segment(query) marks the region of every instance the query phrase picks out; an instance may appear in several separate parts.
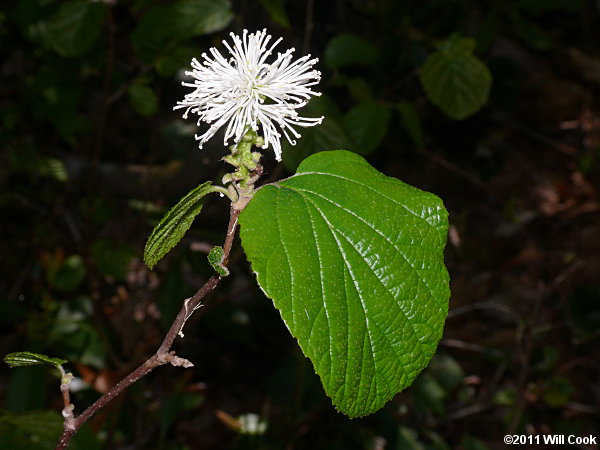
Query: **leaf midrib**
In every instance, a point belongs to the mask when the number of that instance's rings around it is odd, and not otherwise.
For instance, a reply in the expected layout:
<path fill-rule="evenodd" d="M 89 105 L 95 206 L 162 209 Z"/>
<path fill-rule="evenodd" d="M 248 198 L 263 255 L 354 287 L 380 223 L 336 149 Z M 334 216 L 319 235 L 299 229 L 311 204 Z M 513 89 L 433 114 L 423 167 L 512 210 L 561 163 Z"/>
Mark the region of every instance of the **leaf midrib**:
<path fill-rule="evenodd" d="M 427 287 L 430 298 L 434 295 L 431 288 L 402 252 L 398 249 L 396 245 L 379 230 L 355 214 L 338 204 L 314 192 L 296 187 L 281 185 L 277 186 L 290 191 L 300 196 L 305 203 L 309 202 L 312 207 L 319 213 L 332 235 L 341 254 L 345 257 L 346 254 L 336 234 L 340 235 L 350 244 L 351 248 L 355 248 L 353 242 L 340 230 L 336 227 L 332 225 L 319 206 L 300 192 L 305 192 L 315 195 L 328 201 L 338 208 L 359 220 L 375 232 L 393 247 L 402 257 L 408 266 L 417 273 L 419 280 Z M 378 364 L 375 357 L 374 344 L 374 339 L 371 334 L 371 327 L 377 328 L 380 334 L 384 338 L 400 361 L 405 355 L 399 354 L 397 348 L 388 339 L 386 334 L 377 323 L 369 320 L 366 306 L 362 295 L 357 285 L 357 281 L 353 275 L 347 261 L 344 258 L 345 269 L 344 274 L 348 271 L 360 301 L 364 316 L 366 332 L 371 350 L 369 354 L 372 360 L 375 373 L 384 374 L 378 368 Z M 374 277 L 381 285 L 390 297 L 393 299 L 393 303 L 397 306 L 399 315 L 403 315 L 406 323 L 413 334 L 414 340 L 421 349 L 421 354 L 428 354 L 431 348 L 424 348 L 422 343 L 410 319 L 404 310 L 400 306 L 395 297 L 389 289 L 377 275 L 367 260 L 355 249 L 357 254 L 369 269 Z M 330 345 L 330 358 L 329 372 L 331 377 L 333 367 L 331 351 L 332 347 L 331 340 L 331 333 L 329 333 Z M 326 305 L 322 305 L 325 309 L 329 330 L 331 330 L 329 319 L 327 312 Z M 388 393 L 394 391 L 386 381 L 386 386 Z M 373 404 L 381 394 L 377 395 L 371 399 Z M 346 360 L 345 375 L 346 380 L 348 373 Z M 319 265 L 321 268 L 321 259 L 318 255 Z M 346 347 L 346 356 L 348 353 L 348 347 Z M 344 289 L 346 289 L 346 284 L 344 280 Z M 293 300 L 293 287 L 291 290 Z M 386 380 L 384 376 L 379 378 Z M 409 209 L 405 208 L 407 211 L 411 212 Z M 313 226 L 313 236 L 315 234 Z M 361 362 L 361 367 L 365 366 Z M 341 386 L 345 388 L 345 383 Z"/>
<path fill-rule="evenodd" d="M 416 218 L 420 220 L 425 222 L 429 227 L 434 227 L 426 221 L 426 219 L 410 209 L 405 205 L 399 202 L 395 199 L 386 195 L 381 192 L 376 190 L 369 186 L 354 179 L 344 177 L 340 175 L 322 172 L 314 171 L 310 172 L 304 172 L 298 173 L 282 181 L 292 180 L 301 176 L 308 175 L 318 175 L 327 176 L 335 178 L 339 178 L 353 183 L 365 188 L 401 207 Z M 280 183 L 275 184 L 280 187 L 295 188 L 295 187 L 286 186 Z M 390 183 L 397 184 L 393 179 Z"/>

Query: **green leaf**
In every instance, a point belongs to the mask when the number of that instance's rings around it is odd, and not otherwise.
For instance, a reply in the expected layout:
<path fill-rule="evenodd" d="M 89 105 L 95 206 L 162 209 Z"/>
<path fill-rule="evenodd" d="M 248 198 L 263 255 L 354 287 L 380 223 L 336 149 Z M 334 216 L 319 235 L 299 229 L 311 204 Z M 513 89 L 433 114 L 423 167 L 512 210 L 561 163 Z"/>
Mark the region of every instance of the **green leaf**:
<path fill-rule="evenodd" d="M 418 116 L 417 112 L 411 102 L 403 101 L 397 105 L 402 123 L 408 135 L 417 146 L 422 147 L 423 145 L 423 134 L 420 120 Z"/>
<path fill-rule="evenodd" d="M 325 64 L 331 69 L 337 69 L 345 66 L 354 65 L 370 65 L 374 62 L 378 55 L 377 48 L 367 41 L 351 33 L 344 33 L 334 37 L 328 44 L 325 50 Z"/>
<path fill-rule="evenodd" d="M 197 36 L 213 33 L 227 27 L 234 17 L 231 8 L 230 0 L 180 0 L 172 4 L 154 6 L 145 13 L 131 35 L 132 44 L 135 51 L 143 62 L 149 63 L 162 53 L 169 50 L 169 44 Z"/>
<path fill-rule="evenodd" d="M 472 38 L 460 38 L 453 36 L 441 44 L 439 50 L 428 57 L 421 68 L 420 73 L 420 80 L 429 100 L 437 106 L 446 114 L 455 120 L 461 120 L 477 112 L 488 100 L 492 79 L 491 73 L 485 64 L 473 54 L 475 42 Z"/>
<path fill-rule="evenodd" d="M 214 246 L 211 250 L 208 255 L 208 260 L 213 268 L 220 276 L 224 277 L 229 275 L 229 269 L 223 265 L 224 253 L 223 247 L 218 246 Z"/>
<path fill-rule="evenodd" d="M 366 102 L 358 105 L 353 108 L 344 116 L 343 121 L 346 131 L 352 142 L 351 149 L 356 153 L 363 155 L 367 155 L 377 148 L 387 133 L 390 116 L 391 115 L 389 109 L 374 102 Z"/>
<path fill-rule="evenodd" d="M 148 86 L 141 83 L 134 83 L 128 88 L 127 93 L 129 102 L 138 113 L 143 116 L 152 116 L 158 111 L 158 98 L 152 89 Z"/>
<path fill-rule="evenodd" d="M 287 14 L 285 10 L 285 0 L 260 0 L 260 3 L 267 12 L 273 21 L 277 23 L 285 28 L 290 28 L 290 23 Z"/>
<path fill-rule="evenodd" d="M 55 51 L 63 57 L 74 57 L 82 55 L 89 50 L 98 38 L 103 24 L 105 5 L 101 2 L 93 2 L 86 0 L 77 0 L 63 3 L 51 18 L 39 26 L 42 39 Z"/>
<path fill-rule="evenodd" d="M 242 244 L 262 289 L 279 310 L 284 321 L 320 377 L 326 392 L 340 411 L 352 417 L 363 416 L 377 411 L 398 392 L 410 385 L 417 375 L 429 362 L 441 337 L 448 306 L 449 281 L 443 257 L 448 226 L 447 213 L 438 197 L 379 173 L 360 156 L 350 152 L 339 150 L 319 153 L 304 160 L 293 177 L 259 189 L 239 217 Z"/>
<path fill-rule="evenodd" d="M 4 362 L 12 368 L 26 366 L 46 364 L 57 366 L 67 363 L 67 360 L 57 358 L 53 358 L 46 355 L 26 351 L 23 352 L 8 353 L 4 358 Z"/>
<path fill-rule="evenodd" d="M 152 232 L 145 246 L 144 253 L 144 261 L 151 268 L 170 250 L 179 242 L 191 225 L 194 219 L 201 211 L 203 204 L 203 197 L 209 193 L 214 192 L 214 188 L 210 182 L 205 182 L 197 187 L 180 200 L 162 219 Z"/>

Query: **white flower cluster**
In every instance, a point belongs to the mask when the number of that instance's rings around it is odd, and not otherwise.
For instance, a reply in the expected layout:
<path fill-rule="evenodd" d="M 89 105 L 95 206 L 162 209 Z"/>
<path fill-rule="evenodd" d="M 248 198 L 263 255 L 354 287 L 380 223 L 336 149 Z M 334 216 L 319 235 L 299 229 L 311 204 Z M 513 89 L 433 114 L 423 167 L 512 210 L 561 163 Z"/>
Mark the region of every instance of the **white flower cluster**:
<path fill-rule="evenodd" d="M 310 88 L 319 83 L 321 74 L 316 70 L 311 70 L 318 59 L 311 59 L 309 54 L 292 62 L 294 48 L 277 54 L 276 60 L 268 64 L 267 59 L 281 40 L 277 39 L 270 47 L 271 36 L 264 30 L 253 33 L 244 30 L 241 37 L 231 33 L 233 45 L 223 41 L 231 56 L 228 60 L 214 47 L 209 50 L 212 57 L 204 53 L 201 62 L 194 58 L 192 62 L 193 70 L 185 74 L 194 78 L 193 83 L 183 82 L 184 86 L 193 87 L 194 91 L 186 95 L 183 101 L 177 102 L 175 109 L 186 108 L 182 118 L 187 118 L 189 113 L 198 114 L 198 127 L 203 121 L 211 125 L 203 135 L 196 135 L 200 147 L 227 123 L 224 139 L 225 146 L 232 137 L 237 144 L 249 127 L 256 132 L 261 125 L 265 148 L 272 145 L 277 161 L 281 160 L 281 131 L 292 145 L 296 143 L 294 139 L 301 137 L 294 127 L 308 127 L 320 124 L 324 118 L 308 118 L 298 116 L 297 110 L 305 105 L 312 96 L 320 96 Z"/>

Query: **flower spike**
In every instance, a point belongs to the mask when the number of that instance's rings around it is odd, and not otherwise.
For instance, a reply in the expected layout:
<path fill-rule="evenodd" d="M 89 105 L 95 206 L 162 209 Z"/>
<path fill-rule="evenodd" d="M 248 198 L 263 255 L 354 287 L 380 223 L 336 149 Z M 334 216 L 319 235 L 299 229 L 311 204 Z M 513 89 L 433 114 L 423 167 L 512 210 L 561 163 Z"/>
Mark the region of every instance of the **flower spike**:
<path fill-rule="evenodd" d="M 266 63 L 281 38 L 269 45 L 272 38 L 264 29 L 255 33 L 244 30 L 241 37 L 231 33 L 232 43 L 222 41 L 231 56 L 227 60 L 215 47 L 209 50 L 210 55 L 206 53 L 202 54 L 202 63 L 194 58 L 191 63 L 193 70 L 185 73 L 193 78 L 193 82 L 183 82 L 184 85 L 195 89 L 178 102 L 174 109 L 184 109 L 183 118 L 187 118 L 190 113 L 198 115 L 197 125 L 210 124 L 209 129 L 200 135 L 196 135 L 200 149 L 220 128 L 225 127 L 224 144 L 227 145 L 232 137 L 236 144 L 240 142 L 248 127 L 256 132 L 261 125 L 264 139 L 264 148 L 273 147 L 277 161 L 281 160 L 281 140 L 282 133 L 293 146 L 300 135 L 294 127 L 307 127 L 321 124 L 323 117 L 315 118 L 299 117 L 297 110 L 306 105 L 310 98 L 321 94 L 310 89 L 320 82 L 321 72 L 312 69 L 318 60 L 307 55 L 293 61 L 293 48 L 278 54 L 272 63 Z"/>

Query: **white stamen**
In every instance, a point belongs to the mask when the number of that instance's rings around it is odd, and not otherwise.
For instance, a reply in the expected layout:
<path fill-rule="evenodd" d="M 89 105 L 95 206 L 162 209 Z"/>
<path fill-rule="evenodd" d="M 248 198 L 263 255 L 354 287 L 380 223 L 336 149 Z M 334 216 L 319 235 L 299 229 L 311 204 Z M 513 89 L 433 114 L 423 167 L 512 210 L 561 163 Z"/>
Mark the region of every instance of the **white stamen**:
<path fill-rule="evenodd" d="M 215 47 L 202 54 L 202 64 L 195 58 L 191 61 L 192 70 L 185 73 L 193 78 L 193 82 L 183 82 L 183 86 L 192 87 L 194 91 L 185 95 L 184 100 L 178 102 L 174 109 L 184 108 L 183 119 L 187 118 L 190 113 L 198 115 L 198 127 L 203 122 L 211 125 L 204 134 L 196 135 L 200 147 L 225 125 L 224 144 L 228 145 L 230 139 L 239 142 L 248 126 L 255 131 L 261 126 L 264 140 L 263 149 L 272 145 L 277 160 L 281 160 L 281 133 L 276 129 L 277 124 L 292 146 L 297 142 L 290 137 L 300 138 L 300 134 L 291 126 L 306 127 L 320 124 L 324 118 L 308 118 L 299 116 L 296 110 L 306 105 L 312 96 L 322 95 L 309 88 L 319 83 L 321 72 L 311 69 L 318 60 L 308 55 L 292 61 L 294 48 L 278 54 L 273 63 L 265 63 L 282 38 L 268 45 L 272 38 L 264 30 L 253 33 L 244 30 L 241 37 L 231 33 L 233 44 L 222 41 L 231 56 L 228 61 Z"/>

